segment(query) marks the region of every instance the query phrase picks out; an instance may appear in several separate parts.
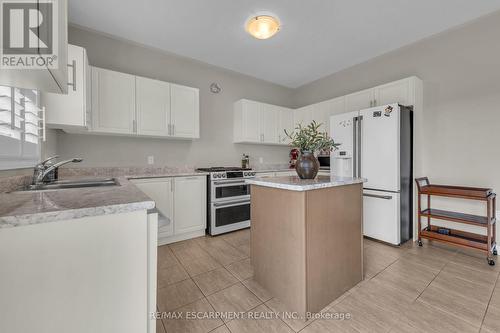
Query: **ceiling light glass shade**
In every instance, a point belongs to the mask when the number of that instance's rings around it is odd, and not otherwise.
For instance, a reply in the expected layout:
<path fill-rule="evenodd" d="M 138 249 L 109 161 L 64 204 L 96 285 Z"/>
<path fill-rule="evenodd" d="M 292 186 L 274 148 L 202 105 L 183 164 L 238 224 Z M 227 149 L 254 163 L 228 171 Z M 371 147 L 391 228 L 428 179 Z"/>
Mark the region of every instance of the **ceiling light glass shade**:
<path fill-rule="evenodd" d="M 280 23 L 277 18 L 267 15 L 262 15 L 260 16 L 256 16 L 249 19 L 246 25 L 246 29 L 249 34 L 258 39 L 267 39 L 275 35 L 279 31 L 280 27 Z"/>

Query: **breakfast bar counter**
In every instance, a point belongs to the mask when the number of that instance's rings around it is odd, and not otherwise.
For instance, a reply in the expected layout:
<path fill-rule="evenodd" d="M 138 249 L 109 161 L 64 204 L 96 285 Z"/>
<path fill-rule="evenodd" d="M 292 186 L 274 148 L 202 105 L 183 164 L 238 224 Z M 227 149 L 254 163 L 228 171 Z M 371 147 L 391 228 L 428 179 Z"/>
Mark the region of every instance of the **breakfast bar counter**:
<path fill-rule="evenodd" d="M 288 307 L 287 311 L 292 311 L 305 315 L 309 313 L 317 313 L 345 292 L 361 281 L 363 277 L 362 212 L 362 193 L 364 178 L 345 178 L 325 176 L 319 176 L 311 180 L 303 180 L 293 176 L 289 177 L 255 178 L 246 181 L 251 185 L 251 216 L 252 220 L 251 243 L 251 255 L 254 272 L 254 279 Z"/>

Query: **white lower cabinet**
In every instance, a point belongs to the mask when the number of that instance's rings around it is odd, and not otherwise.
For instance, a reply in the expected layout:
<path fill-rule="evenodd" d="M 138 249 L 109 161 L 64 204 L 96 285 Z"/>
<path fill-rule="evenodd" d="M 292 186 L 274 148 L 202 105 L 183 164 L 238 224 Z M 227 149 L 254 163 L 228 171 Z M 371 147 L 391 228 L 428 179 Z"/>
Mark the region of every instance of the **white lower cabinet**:
<path fill-rule="evenodd" d="M 278 177 L 287 176 L 297 176 L 297 174 L 295 170 L 294 169 L 290 169 L 290 170 L 268 171 L 270 172 L 257 172 L 256 176 L 260 178 Z"/>
<path fill-rule="evenodd" d="M 256 177 L 261 178 L 268 178 L 275 177 L 276 175 L 276 173 L 274 172 L 257 172 L 256 175 Z"/>
<path fill-rule="evenodd" d="M 0 302 L 1 313 L 0 332 L 7 333 L 44 332 L 69 332 L 76 333 L 101 332 L 118 332 L 123 333 L 154 332 L 154 327 L 147 331 L 151 311 L 156 311 L 155 297 L 156 293 L 156 249 L 151 238 L 156 238 L 155 221 L 144 209 L 132 212 L 85 217 L 19 227 L 0 229 L 0 261 L 1 265 Z M 29 308 L 29 320 L 21 320 Z"/>
<path fill-rule="evenodd" d="M 174 234 L 173 217 L 174 219 L 173 210 L 173 204 L 174 200 L 173 189 L 173 178 L 154 178 L 152 179 L 148 179 L 132 180 L 133 183 L 142 191 L 155 201 L 156 207 L 159 213 L 158 224 L 158 238 L 170 237 Z"/>
<path fill-rule="evenodd" d="M 159 244 L 161 245 L 204 235 L 206 227 L 207 206 L 206 197 L 206 176 L 192 176 L 190 177 L 150 178 L 146 179 L 131 179 L 132 182 L 156 203 L 156 207 L 160 214 L 158 220 L 158 230 Z"/>
<path fill-rule="evenodd" d="M 174 233 L 177 235 L 206 229 L 206 194 L 206 177 L 194 176 L 192 177 L 178 177 L 174 178 L 174 187 L 173 191 L 174 195 Z"/>

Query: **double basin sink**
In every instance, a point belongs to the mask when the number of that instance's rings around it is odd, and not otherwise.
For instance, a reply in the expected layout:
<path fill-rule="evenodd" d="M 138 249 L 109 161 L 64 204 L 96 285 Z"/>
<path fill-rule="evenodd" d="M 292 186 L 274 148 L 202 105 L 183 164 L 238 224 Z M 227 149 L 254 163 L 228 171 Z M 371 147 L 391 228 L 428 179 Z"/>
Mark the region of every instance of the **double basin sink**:
<path fill-rule="evenodd" d="M 54 181 L 54 182 L 38 184 L 32 185 L 28 185 L 20 191 L 39 191 L 56 190 L 69 189 L 86 188 L 101 187 L 114 186 L 118 186 L 119 184 L 116 178 L 105 178 L 103 179 L 88 179 L 68 180 Z"/>

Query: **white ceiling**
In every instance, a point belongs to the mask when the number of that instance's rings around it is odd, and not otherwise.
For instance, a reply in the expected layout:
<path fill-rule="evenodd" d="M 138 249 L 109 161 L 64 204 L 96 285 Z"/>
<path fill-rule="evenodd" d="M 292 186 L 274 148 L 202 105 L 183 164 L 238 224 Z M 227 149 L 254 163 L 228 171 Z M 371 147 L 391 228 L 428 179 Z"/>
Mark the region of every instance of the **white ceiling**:
<path fill-rule="evenodd" d="M 500 10 L 500 0 L 251 0 L 69 0 L 69 22 L 157 48 L 289 87 L 294 88 L 387 52 L 458 25 L 496 10 Z M 282 30 L 270 40 L 256 40 L 245 33 L 244 24 L 249 17 L 262 12 L 272 12 L 282 21 Z"/>

